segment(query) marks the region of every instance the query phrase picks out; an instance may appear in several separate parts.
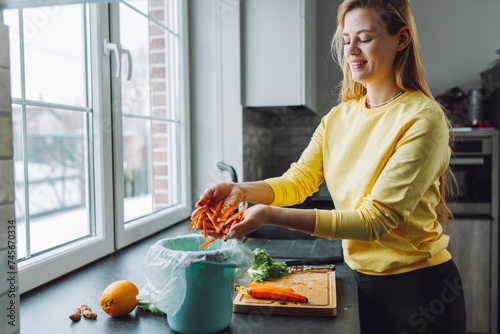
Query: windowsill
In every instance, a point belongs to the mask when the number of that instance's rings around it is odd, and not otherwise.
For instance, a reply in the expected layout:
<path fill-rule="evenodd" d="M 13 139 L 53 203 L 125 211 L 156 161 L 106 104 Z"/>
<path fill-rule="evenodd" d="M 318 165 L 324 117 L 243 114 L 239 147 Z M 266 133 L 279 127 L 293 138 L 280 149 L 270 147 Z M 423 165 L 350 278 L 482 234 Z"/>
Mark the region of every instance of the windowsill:
<path fill-rule="evenodd" d="M 140 290 L 146 281 L 143 272 L 143 261 L 147 252 L 152 244 L 161 239 L 188 234 L 188 221 L 183 221 L 156 234 L 83 267 L 55 280 L 21 295 L 20 324 L 22 333 L 65 333 L 74 331 L 84 333 L 174 333 L 169 327 L 166 317 L 153 315 L 138 308 L 128 316 L 117 318 L 109 317 L 99 306 L 100 295 L 107 285 L 115 281 L 123 279 L 134 282 Z M 301 332 L 329 333 L 333 332 L 346 333 L 359 333 L 359 327 L 356 286 L 350 269 L 343 263 L 336 267 L 338 315 L 334 318 L 330 317 L 303 317 L 238 314 L 234 313 L 230 326 L 223 333 L 239 333 L 244 326 L 245 333 L 261 333 L 263 325 L 272 332 L 280 328 L 302 328 Z M 75 324 L 68 318 L 75 309 L 83 304 L 88 305 L 98 316 L 96 320 L 82 319 Z M 85 253 L 79 256 L 85 257 Z"/>
<path fill-rule="evenodd" d="M 182 235 L 189 233 L 186 223 L 180 223 L 113 253 L 59 278 L 21 295 L 20 316 L 21 333 L 53 333 L 68 332 L 68 330 L 80 332 L 135 333 L 145 332 L 156 333 L 168 328 L 168 323 L 164 317 L 158 317 L 145 312 L 139 316 L 141 320 L 151 319 L 153 321 L 139 322 L 138 311 L 132 312 L 130 316 L 121 318 L 112 318 L 105 314 L 99 304 L 100 295 L 107 285 L 115 281 L 124 279 L 133 282 L 139 289 L 146 283 L 142 268 L 145 256 L 151 245 L 160 239 Z M 74 323 L 68 318 L 76 308 L 83 304 L 88 305 L 98 316 L 96 321 L 82 318 L 79 322 Z M 106 330 L 101 330 L 102 326 L 106 326 Z M 84 258 L 85 253 L 78 256 Z"/>

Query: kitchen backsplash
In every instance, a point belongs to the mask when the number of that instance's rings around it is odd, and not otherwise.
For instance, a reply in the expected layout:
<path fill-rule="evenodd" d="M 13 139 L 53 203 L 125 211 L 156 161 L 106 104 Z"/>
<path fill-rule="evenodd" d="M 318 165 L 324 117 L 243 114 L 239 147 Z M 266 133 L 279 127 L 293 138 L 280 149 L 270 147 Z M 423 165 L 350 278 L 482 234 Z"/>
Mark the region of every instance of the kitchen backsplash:
<path fill-rule="evenodd" d="M 18 280 L 16 260 L 15 222 L 14 203 L 13 151 L 12 140 L 12 115 L 10 95 L 9 50 L 8 45 L 9 41 L 7 28 L 0 18 L 0 140 L 0 267 L 0 332 L 6 334 L 19 333 L 19 307 Z"/>
<path fill-rule="evenodd" d="M 289 168 L 290 164 L 298 160 L 302 152 L 307 146 L 316 127 L 317 117 L 311 116 L 299 116 L 291 110 L 286 108 L 276 108 L 269 112 L 262 112 L 247 108 L 243 114 L 243 140 L 244 144 L 243 151 L 244 173 L 244 181 L 251 181 L 260 180 L 281 175 Z"/>

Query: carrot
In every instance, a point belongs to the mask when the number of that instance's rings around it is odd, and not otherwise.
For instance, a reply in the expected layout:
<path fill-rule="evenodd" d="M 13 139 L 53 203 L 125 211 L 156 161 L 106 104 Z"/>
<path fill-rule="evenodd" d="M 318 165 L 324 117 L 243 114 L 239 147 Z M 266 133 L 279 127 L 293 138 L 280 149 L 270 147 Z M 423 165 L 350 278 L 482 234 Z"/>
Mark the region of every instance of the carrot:
<path fill-rule="evenodd" d="M 197 222 L 194 227 L 195 229 L 199 229 L 198 230 L 203 228 L 203 223 L 205 219 L 204 217 L 200 216 L 197 221 Z"/>
<path fill-rule="evenodd" d="M 247 289 L 247 291 L 252 297 L 262 299 L 266 299 L 281 300 L 299 302 L 303 303 L 307 303 L 308 299 L 304 296 L 288 290 L 284 289 L 280 289 L 273 286 L 255 286 Z"/>
<path fill-rule="evenodd" d="M 245 202 L 245 204 L 243 208 L 237 213 L 230 217 L 226 222 L 226 224 L 228 224 L 232 221 L 239 218 L 247 208 L 248 206 L 248 202 Z"/>
<path fill-rule="evenodd" d="M 193 219 L 189 227 L 188 231 L 191 231 L 193 228 L 197 220 Z"/>
<path fill-rule="evenodd" d="M 213 216 L 214 218 L 218 216 L 220 211 L 221 211 L 223 203 L 223 201 L 220 201 L 216 207 L 215 212 L 214 211 Z"/>
<path fill-rule="evenodd" d="M 209 245 L 217 240 L 217 238 L 212 238 L 212 239 L 208 241 L 201 245 L 202 250 L 203 249 L 207 247 Z"/>
<path fill-rule="evenodd" d="M 219 218 L 218 217 L 218 222 L 225 222 L 230 214 L 239 207 L 236 205 L 233 206 L 231 206 L 225 210 L 223 215 Z"/>
<path fill-rule="evenodd" d="M 211 214 L 207 212 L 207 217 L 209 218 L 213 225 L 217 233 L 221 232 L 220 231 L 220 229 L 219 225 L 216 220 L 216 212 L 214 212 L 211 216 Z"/>
<path fill-rule="evenodd" d="M 293 292 L 295 291 L 291 288 L 283 287 L 274 286 L 266 284 L 259 283 L 253 282 L 249 284 L 247 288 L 256 287 L 267 287 L 279 290 L 283 290 Z"/>
<path fill-rule="evenodd" d="M 209 209 L 209 207 L 207 206 L 202 208 L 201 208 L 196 214 L 193 218 L 193 220 L 195 220 L 199 217 L 201 217 L 203 213 Z"/>
<path fill-rule="evenodd" d="M 226 210 L 223 210 L 223 201 L 217 203 L 209 202 L 199 209 L 193 217 L 189 229 L 190 232 L 193 228 L 197 230 L 203 231 L 204 239 L 207 240 L 209 233 L 215 233 L 221 235 L 221 239 L 225 241 L 227 240 L 227 235 L 232 226 L 233 225 L 239 222 L 243 219 L 243 213 L 248 206 L 248 202 L 246 202 L 243 208 L 238 213 L 232 214 L 237 207 L 236 205 L 228 207 Z M 201 246 L 204 248 L 217 239 L 215 238 L 206 242 Z"/>
<path fill-rule="evenodd" d="M 207 223 L 205 220 L 203 224 L 204 236 L 204 237 L 206 241 L 208 234 Z"/>

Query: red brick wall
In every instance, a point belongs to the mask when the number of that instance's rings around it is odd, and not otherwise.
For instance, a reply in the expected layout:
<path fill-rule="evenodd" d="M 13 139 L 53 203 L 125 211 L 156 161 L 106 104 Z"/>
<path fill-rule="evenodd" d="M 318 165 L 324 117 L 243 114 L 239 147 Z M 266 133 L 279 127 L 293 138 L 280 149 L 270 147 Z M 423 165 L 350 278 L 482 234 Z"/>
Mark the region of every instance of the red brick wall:
<path fill-rule="evenodd" d="M 153 117 L 167 117 L 169 113 L 167 99 L 167 63 L 166 58 L 167 32 L 159 27 L 155 24 L 151 22 L 150 27 L 150 62 L 152 78 L 151 79 L 151 90 L 152 112 Z M 154 209 L 159 210 L 172 204 L 170 196 L 169 181 L 170 161 L 169 157 L 170 153 L 168 149 L 168 124 L 163 122 L 153 121 L 153 185 Z M 166 11 L 165 0 L 150 0 L 150 16 L 161 24 L 165 24 Z"/>

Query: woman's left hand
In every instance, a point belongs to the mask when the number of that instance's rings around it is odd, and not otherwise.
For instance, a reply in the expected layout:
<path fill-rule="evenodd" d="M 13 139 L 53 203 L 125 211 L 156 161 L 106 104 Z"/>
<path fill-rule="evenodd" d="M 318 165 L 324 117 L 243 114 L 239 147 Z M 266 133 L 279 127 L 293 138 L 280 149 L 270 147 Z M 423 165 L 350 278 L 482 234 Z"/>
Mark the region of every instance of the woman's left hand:
<path fill-rule="evenodd" d="M 260 205 L 255 205 L 247 209 L 243 214 L 243 218 L 240 222 L 233 225 L 229 231 L 228 236 L 230 238 L 241 238 L 257 230 L 263 225 L 271 223 L 271 217 L 272 207 L 266 205 L 262 205 L 258 204 Z"/>

